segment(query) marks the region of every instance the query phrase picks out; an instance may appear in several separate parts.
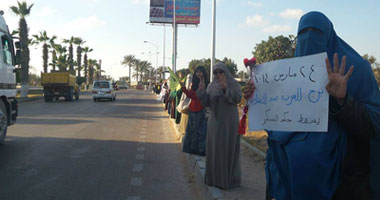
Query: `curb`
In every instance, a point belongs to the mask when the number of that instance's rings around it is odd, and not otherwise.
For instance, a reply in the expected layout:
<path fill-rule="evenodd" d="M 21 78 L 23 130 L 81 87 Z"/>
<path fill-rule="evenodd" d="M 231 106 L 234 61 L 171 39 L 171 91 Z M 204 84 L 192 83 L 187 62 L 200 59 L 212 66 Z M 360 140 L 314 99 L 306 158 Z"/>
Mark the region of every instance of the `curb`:
<path fill-rule="evenodd" d="M 43 96 L 39 96 L 37 97 L 33 97 L 27 98 L 29 97 L 25 98 L 18 98 L 16 99 L 18 103 L 23 103 L 27 102 L 34 101 L 38 100 L 43 99 Z"/>
<path fill-rule="evenodd" d="M 260 150 L 246 141 L 244 139 L 240 138 L 241 143 L 249 149 L 256 153 L 257 154 L 261 156 L 265 159 L 266 157 L 266 153 Z"/>
<path fill-rule="evenodd" d="M 175 123 L 175 119 L 169 118 L 172 123 L 172 125 L 175 130 L 175 132 L 177 136 L 177 140 L 182 142 L 184 138 L 184 134 L 180 133 L 178 129 L 179 129 L 177 124 Z"/>

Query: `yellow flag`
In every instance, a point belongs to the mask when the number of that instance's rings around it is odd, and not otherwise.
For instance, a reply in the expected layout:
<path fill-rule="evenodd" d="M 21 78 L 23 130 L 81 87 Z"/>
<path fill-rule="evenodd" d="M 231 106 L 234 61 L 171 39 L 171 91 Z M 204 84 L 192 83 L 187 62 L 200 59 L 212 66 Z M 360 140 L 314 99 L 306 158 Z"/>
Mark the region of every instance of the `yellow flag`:
<path fill-rule="evenodd" d="M 171 76 L 173 76 L 173 77 L 176 81 L 176 82 L 180 83 L 178 82 L 180 81 L 177 75 L 168 67 L 167 68 Z"/>

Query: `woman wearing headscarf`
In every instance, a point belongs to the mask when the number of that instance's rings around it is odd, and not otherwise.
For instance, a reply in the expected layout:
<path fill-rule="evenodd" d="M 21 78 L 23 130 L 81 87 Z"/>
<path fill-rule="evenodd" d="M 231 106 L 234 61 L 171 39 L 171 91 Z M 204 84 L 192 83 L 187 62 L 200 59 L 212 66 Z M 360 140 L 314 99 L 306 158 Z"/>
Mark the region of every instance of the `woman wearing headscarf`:
<path fill-rule="evenodd" d="M 209 107 L 210 111 L 207 134 L 205 183 L 210 186 L 226 189 L 240 186 L 241 178 L 240 155 L 240 137 L 238 133 L 238 128 L 239 124 L 237 104 L 240 103 L 242 96 L 240 86 L 230 73 L 224 63 L 218 63 L 213 67 L 214 78 L 207 88 L 202 82 L 197 92 L 199 98 L 204 106 Z"/>
<path fill-rule="evenodd" d="M 193 74 L 191 90 L 187 90 L 184 84 L 181 81 L 182 89 L 183 93 L 185 93 L 187 97 L 192 98 L 189 107 L 189 115 L 188 122 L 184 139 L 183 144 L 183 152 L 203 156 L 205 156 L 206 148 L 205 149 L 206 144 L 207 120 L 205 114 L 204 107 L 201 103 L 196 93 L 198 89 L 200 84 L 200 80 L 203 80 L 203 84 L 208 85 L 207 75 L 206 71 L 203 66 L 198 66 Z"/>
<path fill-rule="evenodd" d="M 178 76 L 180 82 L 177 85 L 176 89 L 175 90 L 175 109 L 179 104 L 182 96 L 181 83 L 182 82 L 184 81 L 186 77 L 184 77 L 182 72 L 180 72 L 179 71 Z M 175 110 L 175 120 L 176 124 L 179 124 L 181 120 L 181 115 L 182 115 L 176 108 Z"/>
<path fill-rule="evenodd" d="M 185 134 L 188 122 L 188 113 L 183 113 L 182 111 L 181 115 L 181 119 L 180 122 L 179 131 L 181 134 Z M 190 87 L 192 80 L 192 75 L 190 74 L 188 74 L 186 79 L 185 86 L 187 90 L 189 90 L 192 88 Z M 181 96 L 181 100 L 179 101 L 185 101 L 186 97 L 187 98 L 186 94 Z"/>
<path fill-rule="evenodd" d="M 161 85 L 161 88 L 160 93 L 158 99 L 160 101 L 163 103 L 165 103 L 164 100 L 165 100 L 165 96 L 167 88 L 166 81 L 163 81 Z"/>
<path fill-rule="evenodd" d="M 332 22 L 320 12 L 311 12 L 306 14 L 300 19 L 295 56 L 304 56 L 323 52 L 327 52 L 326 67 L 328 74 L 328 82 L 326 89 L 330 96 L 329 105 L 329 114 L 328 131 L 324 133 L 306 132 L 290 132 L 268 131 L 268 146 L 266 166 L 267 183 L 269 196 L 283 200 L 321 200 L 380 199 L 379 192 L 380 188 L 379 183 L 380 179 L 379 174 L 380 165 L 378 156 L 380 143 L 380 92 L 369 63 L 335 33 Z M 250 84 L 245 91 L 245 97 L 249 96 L 255 88 Z"/>

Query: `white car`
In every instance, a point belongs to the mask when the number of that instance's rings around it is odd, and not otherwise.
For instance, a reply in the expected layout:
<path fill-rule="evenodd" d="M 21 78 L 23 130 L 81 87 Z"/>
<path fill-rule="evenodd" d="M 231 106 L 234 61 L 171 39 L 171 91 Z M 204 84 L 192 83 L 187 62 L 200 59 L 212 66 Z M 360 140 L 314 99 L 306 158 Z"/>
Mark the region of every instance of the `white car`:
<path fill-rule="evenodd" d="M 111 101 L 115 101 L 116 99 L 116 93 L 111 82 L 112 81 L 102 80 L 95 80 L 93 84 L 93 88 L 92 93 L 93 99 L 95 102 L 100 100 L 101 99 L 108 99 Z"/>

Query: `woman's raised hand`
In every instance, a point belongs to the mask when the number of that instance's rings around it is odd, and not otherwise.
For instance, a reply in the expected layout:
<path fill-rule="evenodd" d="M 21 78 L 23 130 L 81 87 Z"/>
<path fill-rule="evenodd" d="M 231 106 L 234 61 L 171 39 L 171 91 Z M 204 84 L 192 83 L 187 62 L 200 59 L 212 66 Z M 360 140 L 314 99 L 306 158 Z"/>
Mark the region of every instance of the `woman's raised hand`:
<path fill-rule="evenodd" d="M 343 101 L 346 96 L 347 90 L 347 82 L 353 71 L 354 68 L 353 64 L 350 68 L 349 71 L 345 74 L 344 75 L 346 64 L 346 56 L 343 56 L 340 67 L 339 68 L 338 56 L 335 52 L 334 57 L 334 68 L 332 69 L 328 58 L 325 59 L 328 78 L 328 82 L 326 86 L 326 89 L 328 93 L 332 96 L 339 102 Z"/>
<path fill-rule="evenodd" d="M 205 83 L 204 78 L 202 75 L 200 79 L 199 88 L 200 90 L 204 90 L 205 88 Z"/>
<path fill-rule="evenodd" d="M 226 73 L 223 73 L 220 78 L 220 83 L 223 89 L 226 89 L 227 87 L 227 80 L 225 74 Z"/>
<path fill-rule="evenodd" d="M 246 84 L 246 85 L 243 90 L 244 96 L 245 99 L 249 99 L 252 95 L 254 93 L 255 87 L 252 80 L 249 80 Z"/>

